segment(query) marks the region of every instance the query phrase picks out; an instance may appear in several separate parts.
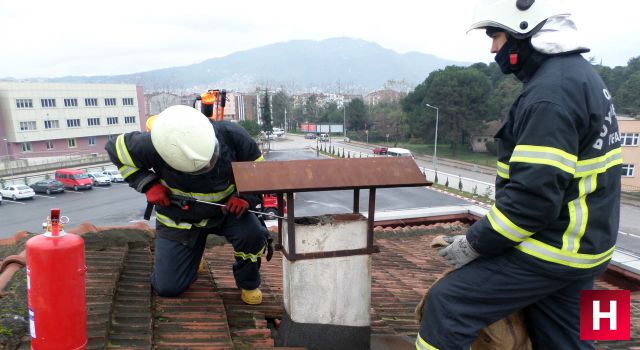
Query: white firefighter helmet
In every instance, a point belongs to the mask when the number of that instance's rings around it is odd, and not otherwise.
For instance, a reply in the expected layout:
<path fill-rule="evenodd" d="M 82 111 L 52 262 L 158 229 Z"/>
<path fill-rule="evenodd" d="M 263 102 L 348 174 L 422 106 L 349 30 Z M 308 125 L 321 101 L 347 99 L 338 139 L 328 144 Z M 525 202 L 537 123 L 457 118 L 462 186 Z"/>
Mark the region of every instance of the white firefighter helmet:
<path fill-rule="evenodd" d="M 176 105 L 167 108 L 159 114 L 153 124 L 151 135 L 153 146 L 165 162 L 174 169 L 187 173 L 200 173 L 205 169 L 213 167 L 216 156 L 217 140 L 213 126 L 208 118 L 195 109 L 184 105 Z"/>
<path fill-rule="evenodd" d="M 501 28 L 508 32 L 517 38 L 525 38 L 534 34 L 544 23 L 549 18 L 560 15 L 569 15 L 568 6 L 566 0 L 480 0 L 475 7 L 471 25 L 468 30 L 479 29 L 489 27 L 496 27 Z"/>

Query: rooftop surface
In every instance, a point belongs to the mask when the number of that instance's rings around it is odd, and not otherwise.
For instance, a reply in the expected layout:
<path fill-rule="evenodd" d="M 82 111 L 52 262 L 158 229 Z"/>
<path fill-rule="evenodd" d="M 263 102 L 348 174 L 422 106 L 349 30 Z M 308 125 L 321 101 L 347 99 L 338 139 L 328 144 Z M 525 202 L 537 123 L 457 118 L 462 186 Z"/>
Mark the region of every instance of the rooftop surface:
<path fill-rule="evenodd" d="M 278 251 L 270 262 L 263 262 L 262 268 L 264 303 L 258 306 L 249 306 L 242 303 L 232 275 L 233 253 L 231 245 L 216 241 L 210 242 L 205 253 L 206 266 L 189 290 L 178 298 L 160 298 L 151 293 L 149 278 L 153 266 L 152 230 L 144 226 L 120 228 L 98 228 L 85 224 L 66 231 L 82 234 L 85 239 L 87 274 L 86 280 L 88 349 L 272 349 L 276 347 L 277 329 L 283 313 L 282 300 L 282 256 Z M 430 245 L 435 235 L 461 233 L 468 227 L 463 223 L 437 224 L 392 229 L 378 227 L 375 231 L 375 244 L 380 247 L 380 253 L 374 255 L 372 261 L 372 331 L 375 337 L 396 339 L 396 345 L 376 345 L 378 349 L 410 349 L 418 328 L 414 316 L 414 309 L 431 284 L 440 277 L 448 268 Z M 23 314 L 26 308 L 24 268 L 13 276 L 0 301 L 1 320 L 0 343 L 2 349 L 29 349 L 28 327 Z M 598 345 L 598 349 L 640 349 L 640 292 L 632 292 L 632 341 L 603 342 Z M 17 253 L 28 237 L 24 237 L 6 247 L 13 247 L 13 254 Z M 600 279 L 595 286 L 600 289 L 620 289 Z M 300 348 L 278 348 L 291 350 Z"/>

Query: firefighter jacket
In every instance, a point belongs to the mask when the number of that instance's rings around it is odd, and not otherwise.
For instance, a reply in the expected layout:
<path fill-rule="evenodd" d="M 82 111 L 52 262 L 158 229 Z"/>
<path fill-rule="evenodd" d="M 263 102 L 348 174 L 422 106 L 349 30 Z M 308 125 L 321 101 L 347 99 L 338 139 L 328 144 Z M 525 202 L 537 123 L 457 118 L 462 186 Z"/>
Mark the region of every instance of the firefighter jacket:
<path fill-rule="evenodd" d="M 467 234 L 467 239 L 482 256 L 493 256 L 514 248 L 527 255 L 526 259 L 537 263 L 541 261 L 581 269 L 596 268 L 609 261 L 613 253 L 619 225 L 620 188 L 622 159 L 617 121 L 610 95 L 603 82 L 587 61 L 577 53 L 548 57 L 527 80 L 520 95 L 514 103 L 496 136 L 499 140 L 495 203 L 486 216 L 473 225 Z"/>
<path fill-rule="evenodd" d="M 248 133 L 239 125 L 225 121 L 212 122 L 218 142 L 220 155 L 212 170 L 203 174 L 193 175 L 174 170 L 162 159 L 153 146 L 150 132 L 132 132 L 120 135 L 114 140 L 109 141 L 105 147 L 111 160 L 117 167 L 129 186 L 143 193 L 153 184 L 159 181 L 174 195 L 185 196 L 208 202 L 224 203 L 235 191 L 233 180 L 231 163 L 235 161 L 259 161 L 264 160 L 257 145 Z M 200 227 L 209 227 L 219 224 L 222 219 L 221 207 L 194 202 L 187 211 L 178 206 L 156 207 L 156 220 L 166 226 L 181 229 L 189 229 L 193 226 Z M 249 197 L 250 205 L 254 206 L 260 201 L 254 196 Z"/>

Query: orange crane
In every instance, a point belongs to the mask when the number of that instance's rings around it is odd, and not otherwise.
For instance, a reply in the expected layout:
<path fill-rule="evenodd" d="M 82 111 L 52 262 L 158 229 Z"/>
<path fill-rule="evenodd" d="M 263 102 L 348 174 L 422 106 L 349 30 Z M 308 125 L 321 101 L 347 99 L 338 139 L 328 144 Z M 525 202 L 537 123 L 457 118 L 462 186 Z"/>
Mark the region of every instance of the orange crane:
<path fill-rule="evenodd" d="M 216 121 L 223 120 L 224 116 L 224 110 L 226 102 L 226 90 L 213 89 L 209 89 L 207 92 L 203 93 L 194 100 L 193 104 L 193 108 L 196 108 L 197 101 L 201 101 L 200 109 L 203 114 L 209 118 Z"/>

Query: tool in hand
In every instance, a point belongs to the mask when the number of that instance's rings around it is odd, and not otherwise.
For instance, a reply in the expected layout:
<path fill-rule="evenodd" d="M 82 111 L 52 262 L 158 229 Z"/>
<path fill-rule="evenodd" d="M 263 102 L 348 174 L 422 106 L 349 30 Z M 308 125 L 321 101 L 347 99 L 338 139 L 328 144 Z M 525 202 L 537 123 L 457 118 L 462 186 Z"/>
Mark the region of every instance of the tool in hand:
<path fill-rule="evenodd" d="M 191 197 L 183 196 L 172 194 L 170 194 L 169 197 L 171 199 L 171 203 L 176 205 L 180 207 L 180 208 L 184 210 L 188 210 L 193 203 L 198 203 L 216 206 L 225 207 L 225 204 L 222 204 L 213 202 L 209 202 L 196 199 Z M 247 211 L 256 214 L 287 220 L 287 217 L 279 216 L 275 214 L 258 211 L 252 210 Z"/>

